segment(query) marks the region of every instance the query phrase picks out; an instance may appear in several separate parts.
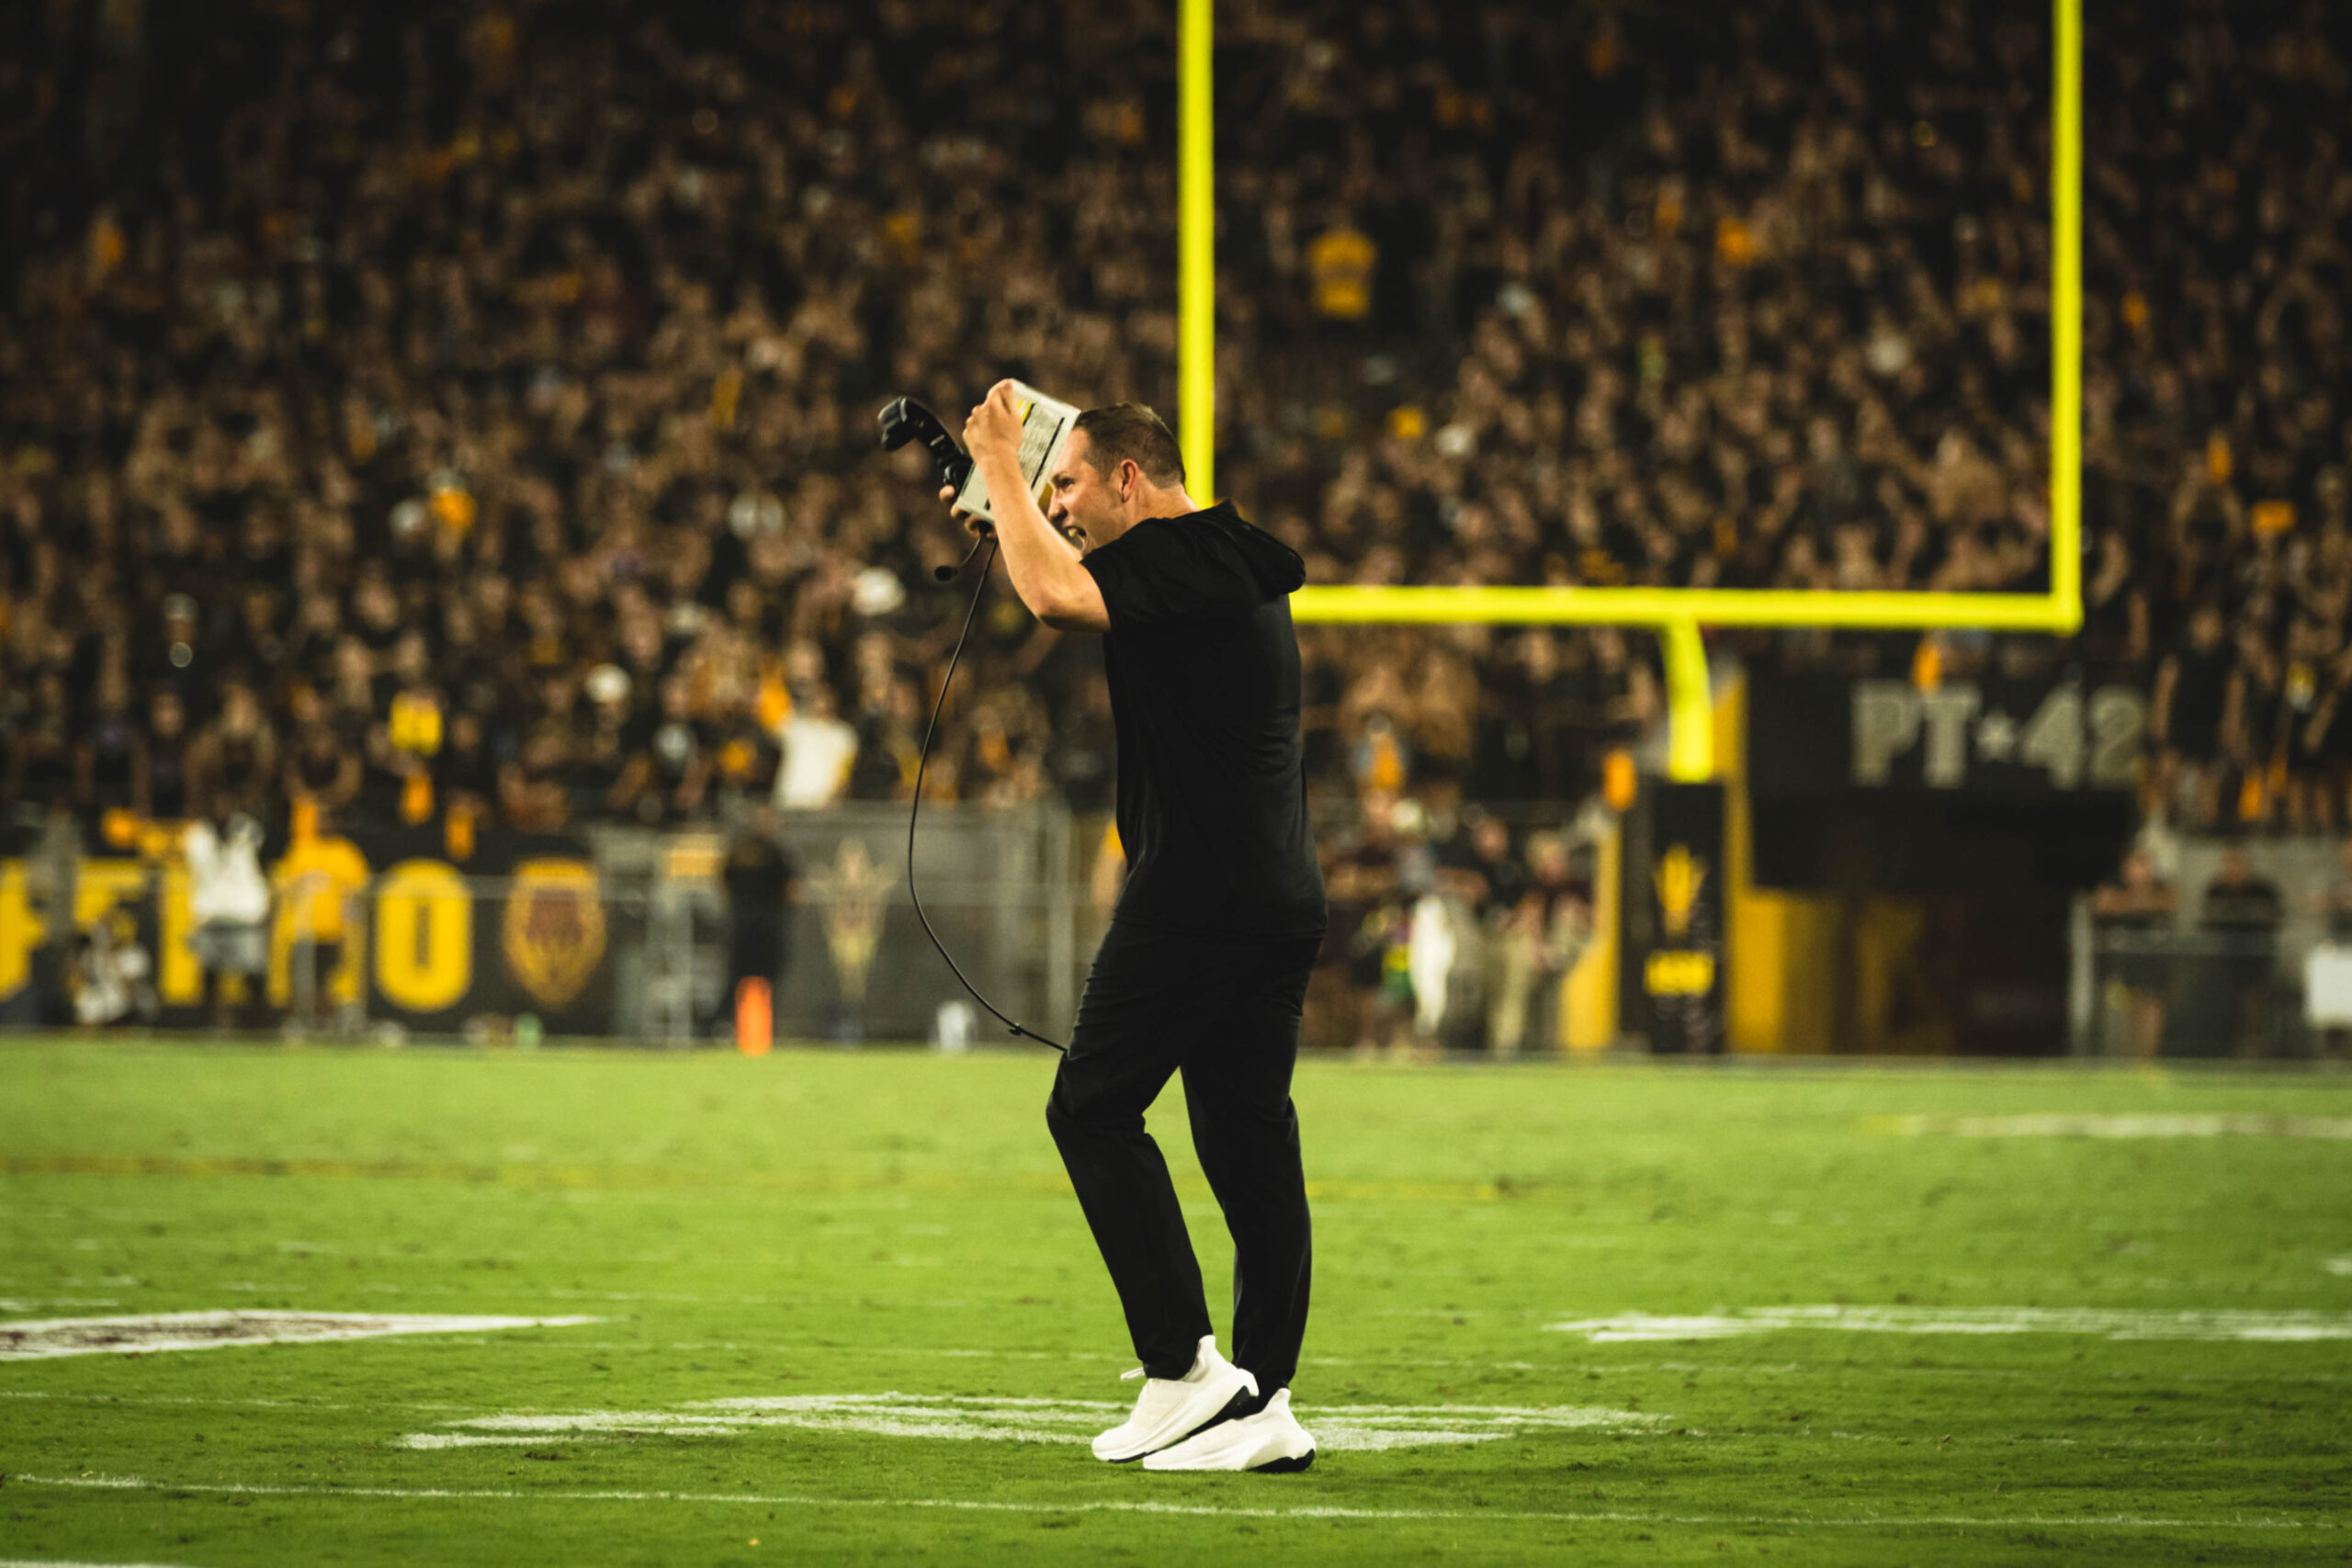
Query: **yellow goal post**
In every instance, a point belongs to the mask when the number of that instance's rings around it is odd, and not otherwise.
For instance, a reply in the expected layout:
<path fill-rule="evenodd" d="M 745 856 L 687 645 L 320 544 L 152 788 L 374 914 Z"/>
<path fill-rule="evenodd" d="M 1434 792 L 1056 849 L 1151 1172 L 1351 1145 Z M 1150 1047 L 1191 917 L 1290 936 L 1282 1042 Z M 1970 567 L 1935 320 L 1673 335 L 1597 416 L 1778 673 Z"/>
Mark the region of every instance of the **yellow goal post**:
<path fill-rule="evenodd" d="M 1293 595 L 1293 616 L 1301 623 L 1408 624 L 1611 625 L 1655 628 L 1663 649 L 1670 728 L 1669 776 L 1702 780 L 1713 774 L 1712 715 L 1701 626 L 1859 629 L 1972 629 L 2070 634 L 2081 626 L 2080 468 L 2081 400 L 2081 0 L 2052 0 L 2052 230 L 2049 589 L 2045 593 L 2006 593 L 1500 586 L 1308 586 Z M 1215 226 L 1211 0 L 1179 0 L 1179 439 L 1196 495 L 1215 494 Z"/>

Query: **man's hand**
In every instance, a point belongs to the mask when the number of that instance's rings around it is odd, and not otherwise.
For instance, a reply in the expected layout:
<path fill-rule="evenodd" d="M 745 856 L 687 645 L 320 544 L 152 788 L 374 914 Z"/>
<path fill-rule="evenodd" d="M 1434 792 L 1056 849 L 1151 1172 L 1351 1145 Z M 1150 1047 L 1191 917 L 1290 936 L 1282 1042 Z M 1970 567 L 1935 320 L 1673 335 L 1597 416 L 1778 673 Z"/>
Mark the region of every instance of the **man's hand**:
<path fill-rule="evenodd" d="M 993 526 L 988 519 L 976 513 L 956 509 L 951 512 L 952 520 L 967 532 L 976 537 L 986 536 L 993 533 Z M 952 503 L 958 492 L 956 486 L 943 486 L 938 493 L 941 502 Z"/>
<path fill-rule="evenodd" d="M 972 409 L 965 428 L 965 444 L 977 468 L 985 468 L 992 457 L 1017 466 L 1022 432 L 1022 423 L 1012 379 L 1003 379 L 993 386 L 982 402 Z M 958 525 L 974 536 L 985 536 L 993 532 L 993 525 L 985 518 L 959 511 L 953 514 Z M 953 502 L 954 487 L 942 487 L 941 500 Z"/>
<path fill-rule="evenodd" d="M 988 484 L 996 522 L 957 513 L 956 519 L 970 535 L 995 537 L 1002 547 L 1007 572 L 1023 604 L 1043 622 L 1058 629 L 1107 630 L 1109 618 L 1098 585 L 1079 561 L 1082 547 L 1045 515 L 1020 470 L 1022 421 L 1013 381 L 1001 379 L 969 415 L 963 434 L 977 472 Z"/>
<path fill-rule="evenodd" d="M 973 409 L 964 430 L 966 446 L 977 465 L 984 465 L 989 457 L 995 455 L 1017 462 L 1023 427 L 1012 380 L 1003 379 L 994 385 L 981 403 Z"/>

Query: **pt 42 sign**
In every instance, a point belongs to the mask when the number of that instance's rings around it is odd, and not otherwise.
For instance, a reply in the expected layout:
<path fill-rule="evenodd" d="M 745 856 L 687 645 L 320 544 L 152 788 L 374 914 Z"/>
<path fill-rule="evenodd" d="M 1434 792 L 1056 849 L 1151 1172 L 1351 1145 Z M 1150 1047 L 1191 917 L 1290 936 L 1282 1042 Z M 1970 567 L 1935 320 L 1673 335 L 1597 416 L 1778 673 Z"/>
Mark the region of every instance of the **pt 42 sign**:
<path fill-rule="evenodd" d="M 1905 681 L 1871 680 L 1853 683 L 1850 702 L 1849 784 L 1874 788 L 1915 782 L 1933 790 L 1977 787 L 2128 788 L 2134 783 L 2144 743 L 2147 699 L 2133 687 L 2116 682 L 2089 688 L 2073 680 L 2041 688 L 2019 682 L 1952 682 L 1926 692 Z"/>

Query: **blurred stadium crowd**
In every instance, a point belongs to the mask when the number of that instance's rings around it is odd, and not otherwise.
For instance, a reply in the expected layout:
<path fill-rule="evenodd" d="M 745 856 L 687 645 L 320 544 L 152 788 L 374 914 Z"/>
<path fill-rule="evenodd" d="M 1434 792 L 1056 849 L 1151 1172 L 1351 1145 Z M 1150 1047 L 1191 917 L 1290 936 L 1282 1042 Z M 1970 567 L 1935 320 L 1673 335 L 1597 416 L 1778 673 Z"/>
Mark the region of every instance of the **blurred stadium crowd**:
<path fill-rule="evenodd" d="M 452 809 L 524 828 L 713 820 L 730 801 L 901 797 L 960 600 L 927 570 L 960 555 L 917 453 L 876 450 L 872 412 L 903 391 L 952 415 L 1003 373 L 1086 401 L 1172 401 L 1174 351 L 1170 7 L 1121 0 L 1078 8 L 919 0 L 368 6 L 17 7 L 0 79 L 0 806 L 169 818 L 233 806 L 270 820 L 307 797 L 342 824 L 426 822 Z M 1500 6 L 1243 0 L 1219 9 L 1221 489 L 1309 558 L 1311 581 L 2030 589 L 2046 582 L 2048 26 L 2041 4 Z M 2095 6 L 2086 57 L 2086 630 L 2073 645 L 1942 638 L 1939 660 L 2083 659 L 2147 682 L 2165 757 L 2149 795 L 2188 818 L 2337 818 L 2352 767 L 2344 251 L 2352 185 L 2337 120 L 2347 65 L 2325 4 L 2117 2 Z M 1575 801 L 1661 707 L 1645 637 L 1471 629 L 1307 631 L 1312 767 L 1331 800 Z M 930 784 L 943 798 L 1108 804 L 1110 714 L 1092 649 L 1037 626 L 1002 592 L 991 597 Z M 1794 634 L 1728 640 L 1758 656 L 1905 668 L 1915 640 Z"/>

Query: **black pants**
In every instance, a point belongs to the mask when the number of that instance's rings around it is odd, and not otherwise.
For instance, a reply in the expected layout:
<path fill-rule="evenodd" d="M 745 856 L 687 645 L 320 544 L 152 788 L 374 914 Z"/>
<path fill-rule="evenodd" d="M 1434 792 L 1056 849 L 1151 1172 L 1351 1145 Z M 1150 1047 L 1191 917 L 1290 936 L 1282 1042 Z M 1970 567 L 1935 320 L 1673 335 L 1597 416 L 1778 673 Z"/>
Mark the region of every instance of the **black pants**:
<path fill-rule="evenodd" d="M 1308 1308 L 1312 1247 L 1296 1118 L 1290 1096 L 1306 982 L 1320 938 L 1199 937 L 1114 921 L 1094 961 L 1047 1109 L 1047 1122 L 1121 1300 L 1135 1347 L 1148 1375 L 1174 1379 L 1191 1371 L 1199 1339 L 1212 1331 L 1204 1286 L 1167 1166 L 1143 1116 L 1172 1074 L 1182 1071 L 1195 1150 L 1236 1245 L 1233 1361 L 1256 1375 L 1262 1396 L 1289 1384 L 1295 1371 Z"/>
<path fill-rule="evenodd" d="M 756 977 L 767 981 L 772 987 L 780 987 L 787 962 L 787 933 L 782 922 L 748 919 L 738 914 L 732 924 L 729 939 L 728 987 L 722 1010 L 731 1021 L 737 989 L 743 979 Z"/>

